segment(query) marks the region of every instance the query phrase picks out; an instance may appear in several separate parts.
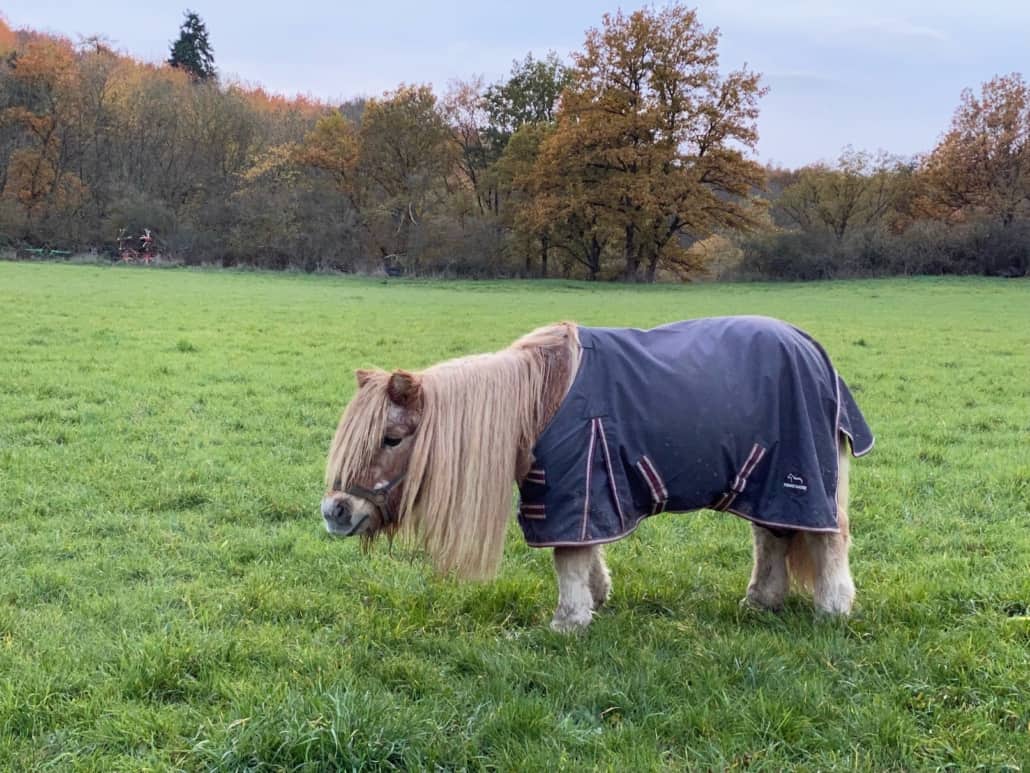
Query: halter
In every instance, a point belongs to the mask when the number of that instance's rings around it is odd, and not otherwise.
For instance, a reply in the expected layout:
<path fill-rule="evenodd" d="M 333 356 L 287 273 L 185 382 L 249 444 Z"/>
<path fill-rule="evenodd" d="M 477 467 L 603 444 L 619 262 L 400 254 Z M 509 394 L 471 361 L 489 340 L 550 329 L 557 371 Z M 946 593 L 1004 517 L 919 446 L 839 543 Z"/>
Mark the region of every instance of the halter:
<path fill-rule="evenodd" d="M 406 473 L 402 473 L 397 477 L 378 487 L 371 489 L 356 485 L 352 485 L 346 489 L 345 493 L 365 500 L 379 511 L 385 525 L 391 525 L 396 523 L 400 520 L 388 505 L 388 496 L 391 490 L 405 478 Z"/>

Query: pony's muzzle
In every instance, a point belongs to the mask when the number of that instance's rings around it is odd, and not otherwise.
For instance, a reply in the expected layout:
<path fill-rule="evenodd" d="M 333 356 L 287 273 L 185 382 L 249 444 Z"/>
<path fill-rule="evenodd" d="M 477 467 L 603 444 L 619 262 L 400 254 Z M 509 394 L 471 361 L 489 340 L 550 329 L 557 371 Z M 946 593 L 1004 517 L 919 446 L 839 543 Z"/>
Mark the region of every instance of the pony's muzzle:
<path fill-rule="evenodd" d="M 361 525 L 365 518 L 359 518 L 359 523 L 355 525 L 352 521 L 353 513 L 347 496 L 329 494 L 325 496 L 321 503 L 321 510 L 327 530 L 332 534 L 340 536 L 349 536 L 355 532 L 356 527 Z"/>

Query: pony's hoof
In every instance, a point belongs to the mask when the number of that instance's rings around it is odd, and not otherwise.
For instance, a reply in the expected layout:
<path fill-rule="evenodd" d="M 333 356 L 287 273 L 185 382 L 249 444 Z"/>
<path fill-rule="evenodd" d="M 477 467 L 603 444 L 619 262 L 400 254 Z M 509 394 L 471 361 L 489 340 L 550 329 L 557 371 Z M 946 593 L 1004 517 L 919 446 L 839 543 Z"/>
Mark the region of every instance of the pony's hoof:
<path fill-rule="evenodd" d="M 849 618 L 851 614 L 851 603 L 840 603 L 842 604 L 832 606 L 816 605 L 816 611 L 819 616 L 829 619 L 839 619 L 843 620 Z"/>
<path fill-rule="evenodd" d="M 831 589 L 816 593 L 814 601 L 816 609 L 820 614 L 831 617 L 847 618 L 850 614 L 854 603 L 855 591 L 853 584 L 849 583 L 842 583 Z"/>
<path fill-rule="evenodd" d="M 555 616 L 550 623 L 551 630 L 563 634 L 567 634 L 580 633 L 586 630 L 592 619 L 592 615 L 588 612 L 584 614 L 578 613 L 561 616 Z"/>
<path fill-rule="evenodd" d="M 739 606 L 744 609 L 757 611 L 777 613 L 782 611 L 782 603 L 778 604 L 771 604 L 749 594 L 744 597 L 740 602 Z"/>

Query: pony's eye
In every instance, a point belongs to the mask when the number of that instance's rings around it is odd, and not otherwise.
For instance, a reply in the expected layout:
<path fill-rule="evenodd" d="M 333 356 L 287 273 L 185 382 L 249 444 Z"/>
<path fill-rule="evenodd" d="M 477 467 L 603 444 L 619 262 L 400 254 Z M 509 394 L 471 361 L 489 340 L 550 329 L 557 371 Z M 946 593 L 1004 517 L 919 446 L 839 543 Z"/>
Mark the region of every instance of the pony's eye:
<path fill-rule="evenodd" d="M 399 445 L 402 441 L 403 438 L 396 438 L 385 436 L 383 439 L 383 445 L 389 447 L 393 447 Z"/>

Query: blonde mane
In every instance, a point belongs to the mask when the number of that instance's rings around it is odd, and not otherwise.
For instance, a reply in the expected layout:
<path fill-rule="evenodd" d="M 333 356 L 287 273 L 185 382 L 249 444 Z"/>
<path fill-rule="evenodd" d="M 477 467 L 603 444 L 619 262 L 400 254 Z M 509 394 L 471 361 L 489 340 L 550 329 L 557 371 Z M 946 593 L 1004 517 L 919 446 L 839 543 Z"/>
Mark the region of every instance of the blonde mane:
<path fill-rule="evenodd" d="M 502 556 L 507 524 L 513 512 L 514 482 L 525 473 L 536 438 L 557 409 L 578 368 L 579 348 L 575 324 L 562 323 L 535 330 L 499 352 L 465 357 L 437 364 L 417 374 L 422 392 L 422 414 L 409 461 L 400 510 L 401 532 L 415 538 L 430 553 L 438 570 L 467 578 L 485 579 L 495 575 Z M 327 484 L 352 479 L 368 467 L 381 442 L 390 401 L 385 392 L 389 374 L 380 373 L 376 381 L 361 388 L 348 407 L 333 442 L 327 469 Z"/>

